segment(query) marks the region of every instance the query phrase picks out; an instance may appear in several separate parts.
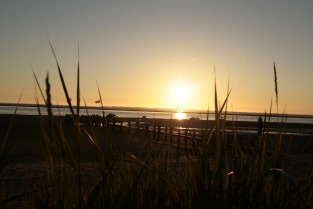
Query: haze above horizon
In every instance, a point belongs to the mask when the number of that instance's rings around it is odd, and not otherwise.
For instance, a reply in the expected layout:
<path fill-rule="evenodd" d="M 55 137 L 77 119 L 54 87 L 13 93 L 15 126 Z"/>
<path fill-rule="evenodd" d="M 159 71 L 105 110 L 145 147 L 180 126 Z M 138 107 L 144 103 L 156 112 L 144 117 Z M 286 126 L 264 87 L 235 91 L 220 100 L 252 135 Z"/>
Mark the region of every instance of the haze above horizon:
<path fill-rule="evenodd" d="M 226 95 L 228 83 L 232 90 L 229 100 L 229 110 L 237 112 L 260 112 L 269 111 L 271 100 L 275 111 L 275 90 L 273 66 L 276 62 L 278 80 L 279 112 L 285 111 L 290 114 L 313 114 L 313 64 L 312 60 L 313 50 L 313 1 L 302 1 L 281 0 L 275 1 L 239 1 L 169 0 L 151 1 L 147 0 L 89 1 L 76 0 L 62 1 L 41 1 L 37 0 L 21 1 L 12 0 L 3 2 L 0 9 L 0 24 L 1 28 L 0 45 L 0 103 L 16 103 L 23 90 L 22 103 L 35 103 L 35 86 L 31 66 L 34 70 L 42 87 L 45 88 L 45 79 L 48 71 L 52 90 L 53 104 L 65 104 L 66 100 L 64 95 L 48 40 L 52 43 L 71 96 L 75 102 L 77 61 L 78 57 L 78 44 L 80 52 L 79 58 L 81 74 L 81 97 L 85 99 L 88 106 L 96 106 L 95 101 L 99 100 L 97 84 L 98 82 L 105 106 L 115 106 L 193 109 L 214 109 L 214 81 L 216 76 L 219 98 L 222 103 Z"/>

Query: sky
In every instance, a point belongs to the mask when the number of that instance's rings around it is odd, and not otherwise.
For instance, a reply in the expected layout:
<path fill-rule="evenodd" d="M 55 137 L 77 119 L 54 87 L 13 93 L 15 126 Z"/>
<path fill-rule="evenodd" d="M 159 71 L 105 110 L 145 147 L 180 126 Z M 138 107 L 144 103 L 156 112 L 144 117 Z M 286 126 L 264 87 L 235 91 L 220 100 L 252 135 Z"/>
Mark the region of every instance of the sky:
<path fill-rule="evenodd" d="M 20 95 L 22 95 L 21 103 L 36 103 L 36 90 L 32 67 L 43 89 L 45 89 L 45 79 L 49 73 L 53 104 L 65 104 L 66 100 L 62 88 L 54 58 L 49 45 L 49 39 L 54 49 L 71 97 L 75 102 L 77 65 L 80 61 L 81 96 L 87 105 L 98 105 L 94 102 L 99 99 L 97 83 L 105 106 L 156 107 L 162 107 L 186 109 L 214 109 L 214 86 L 216 80 L 219 103 L 223 102 L 229 89 L 231 89 L 228 105 L 228 110 L 248 112 L 268 112 L 272 101 L 274 111 L 292 114 L 313 114 L 313 1 L 309 0 L 262 0 L 192 0 L 117 0 L 95 1 L 71 0 L 59 1 L 37 0 L 3 0 L 0 4 L 0 102 L 17 102 Z M 273 66 L 276 62 L 278 89 L 278 109 L 276 102 Z"/>

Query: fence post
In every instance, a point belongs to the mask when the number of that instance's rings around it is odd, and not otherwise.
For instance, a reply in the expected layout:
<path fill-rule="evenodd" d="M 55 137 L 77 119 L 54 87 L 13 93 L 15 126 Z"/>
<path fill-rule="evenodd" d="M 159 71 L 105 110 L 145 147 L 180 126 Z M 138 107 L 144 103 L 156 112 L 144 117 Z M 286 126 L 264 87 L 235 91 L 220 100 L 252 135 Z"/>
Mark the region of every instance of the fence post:
<path fill-rule="evenodd" d="M 187 141 L 188 139 L 188 131 L 186 127 L 185 132 L 185 146 L 187 158 L 189 158 L 189 150 Z"/>
<path fill-rule="evenodd" d="M 124 122 L 120 121 L 120 133 L 124 132 L 123 131 L 123 123 Z"/>
<path fill-rule="evenodd" d="M 132 133 L 131 132 L 131 122 L 128 122 L 128 134 Z"/>
<path fill-rule="evenodd" d="M 176 144 L 177 142 L 177 147 L 180 151 L 180 138 L 178 138 Z M 172 141 L 172 140 L 171 139 L 171 141 Z"/>
<path fill-rule="evenodd" d="M 160 138 L 160 125 L 158 125 L 157 139 L 158 142 Z"/>
<path fill-rule="evenodd" d="M 168 126 L 165 126 L 164 137 L 164 143 L 166 143 L 167 139 Z"/>
<path fill-rule="evenodd" d="M 137 137 L 139 134 L 140 123 L 138 119 L 136 122 L 136 133 L 135 131 Z"/>
<path fill-rule="evenodd" d="M 170 127 L 170 145 L 172 143 L 173 133 L 173 127 Z"/>
<path fill-rule="evenodd" d="M 192 145 L 193 151 L 192 149 L 193 153 L 197 150 L 196 149 L 197 141 L 195 140 L 197 140 L 195 136 L 195 129 L 193 129 L 192 132 Z"/>
<path fill-rule="evenodd" d="M 156 137 L 156 124 L 154 122 L 153 131 L 153 139 L 157 138 Z"/>
<path fill-rule="evenodd" d="M 112 126 L 113 132 L 115 132 L 115 124 L 116 126 L 115 122 L 116 124 L 115 119 L 113 119 L 112 123 L 114 124 L 112 125 L 113 127 Z"/>
<path fill-rule="evenodd" d="M 204 139 L 205 139 L 205 130 L 201 130 L 201 137 L 200 146 L 202 147 Z"/>
<path fill-rule="evenodd" d="M 149 125 L 146 121 L 145 123 L 145 137 L 148 138 L 149 136 Z"/>
<path fill-rule="evenodd" d="M 186 127 L 185 132 L 185 146 L 187 150 L 188 144 L 187 145 L 188 136 L 188 132 L 186 131 L 188 131 Z"/>

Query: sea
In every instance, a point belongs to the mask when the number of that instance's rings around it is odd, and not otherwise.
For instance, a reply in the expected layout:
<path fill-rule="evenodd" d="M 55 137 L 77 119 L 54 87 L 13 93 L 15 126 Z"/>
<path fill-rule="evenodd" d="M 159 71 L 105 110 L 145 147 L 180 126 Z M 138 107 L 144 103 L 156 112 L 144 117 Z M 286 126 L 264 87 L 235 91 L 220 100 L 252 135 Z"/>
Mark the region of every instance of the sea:
<path fill-rule="evenodd" d="M 118 117 L 135 118 L 139 117 L 169 119 L 173 118 L 182 119 L 192 119 L 207 120 L 205 119 L 213 120 L 215 116 L 213 111 L 208 114 L 207 111 L 197 111 L 160 109 L 156 109 L 148 108 L 150 109 L 140 108 L 134 108 L 116 107 L 112 108 L 108 107 L 104 107 L 105 115 L 110 113 L 114 114 Z M 296 123 L 313 124 L 313 115 L 305 115 L 288 114 L 284 115 L 271 115 L 271 122 L 279 122 L 283 121 L 287 123 Z M 10 105 L 0 105 L 0 114 L 14 114 L 16 109 L 16 114 L 21 115 L 38 115 L 39 113 L 37 107 L 33 106 L 25 105 L 27 106 L 19 105 L 18 107 Z M 264 118 L 264 113 L 258 113 L 228 112 L 226 117 L 227 120 L 240 121 L 244 121 L 253 122 L 257 121 L 260 116 Z M 94 114 L 98 115 L 102 115 L 102 109 L 98 107 L 89 107 L 80 109 L 80 115 L 90 115 Z M 53 114 L 58 116 L 63 116 L 70 113 L 70 109 L 64 105 L 60 107 L 52 107 Z M 44 106 L 40 106 L 40 111 L 42 115 L 47 115 L 47 110 Z"/>

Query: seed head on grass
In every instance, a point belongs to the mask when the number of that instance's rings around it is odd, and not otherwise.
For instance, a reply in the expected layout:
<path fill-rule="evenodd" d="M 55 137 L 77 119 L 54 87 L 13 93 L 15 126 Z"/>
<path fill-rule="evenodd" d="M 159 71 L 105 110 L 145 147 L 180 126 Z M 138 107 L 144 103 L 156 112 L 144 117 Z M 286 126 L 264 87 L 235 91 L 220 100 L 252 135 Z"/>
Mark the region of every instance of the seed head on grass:
<path fill-rule="evenodd" d="M 276 100 L 277 110 L 278 108 L 278 88 L 277 77 L 276 66 L 274 61 L 274 75 L 275 89 Z"/>
<path fill-rule="evenodd" d="M 49 117 L 52 117 L 52 106 L 51 99 L 51 95 L 50 90 L 51 92 L 51 87 L 49 81 L 49 73 L 47 73 L 46 82 L 46 94 L 47 98 L 46 102 L 47 110 Z"/>

